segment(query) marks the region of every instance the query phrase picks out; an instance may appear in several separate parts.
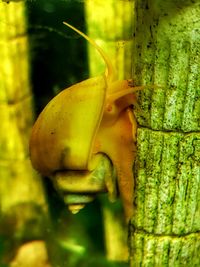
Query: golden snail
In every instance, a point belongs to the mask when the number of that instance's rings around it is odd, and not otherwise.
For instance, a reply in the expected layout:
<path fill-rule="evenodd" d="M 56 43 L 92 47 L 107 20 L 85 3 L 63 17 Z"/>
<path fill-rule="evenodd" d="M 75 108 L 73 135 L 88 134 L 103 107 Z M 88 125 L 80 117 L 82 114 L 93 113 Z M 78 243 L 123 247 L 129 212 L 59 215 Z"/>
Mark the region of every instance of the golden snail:
<path fill-rule="evenodd" d="M 99 77 L 91 78 L 76 84 L 62 91 L 49 102 L 39 116 L 33 127 L 30 142 L 30 157 L 34 168 L 44 175 L 51 177 L 54 183 L 57 188 L 69 193 L 66 198 L 71 196 L 73 200 L 65 201 L 71 204 L 71 208 L 74 213 L 82 207 L 81 201 L 75 199 L 76 195 L 91 198 L 99 191 L 109 191 L 111 198 L 115 196 L 117 186 L 122 200 L 125 212 L 126 218 L 131 218 L 133 211 L 133 201 L 134 179 L 132 169 L 133 162 L 135 157 L 136 149 L 135 145 L 137 124 L 131 107 L 136 101 L 134 93 L 138 90 L 143 89 L 143 87 L 133 87 L 132 80 L 116 80 L 115 73 L 113 67 L 109 59 L 102 49 L 90 38 L 68 23 L 63 23 L 85 38 L 88 41 L 97 49 L 104 61 L 107 67 L 105 73 Z"/>

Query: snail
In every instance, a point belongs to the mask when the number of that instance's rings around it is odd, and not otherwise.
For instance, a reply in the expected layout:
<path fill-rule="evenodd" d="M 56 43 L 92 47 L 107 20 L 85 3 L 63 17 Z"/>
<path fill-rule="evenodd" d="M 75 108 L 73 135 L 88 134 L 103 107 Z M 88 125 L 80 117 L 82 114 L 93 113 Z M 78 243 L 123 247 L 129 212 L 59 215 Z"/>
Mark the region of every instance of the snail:
<path fill-rule="evenodd" d="M 143 86 L 138 87 L 134 87 L 132 80 L 117 80 L 114 68 L 105 52 L 91 39 L 86 35 L 68 23 L 62 22 L 83 37 L 98 51 L 105 63 L 106 67 L 105 73 L 98 77 L 90 78 L 81 82 L 77 83 L 62 91 L 49 102 L 38 117 L 33 127 L 30 140 L 30 157 L 33 167 L 43 175 L 51 177 L 56 187 L 68 193 L 65 197 L 69 199 L 71 195 L 74 200 L 69 200 L 70 208 L 75 214 L 83 205 L 80 200 L 75 201 L 76 192 L 79 197 L 92 196 L 100 191 L 107 191 L 113 199 L 118 189 L 122 200 L 126 218 L 130 219 L 133 213 L 133 202 L 134 180 L 132 168 L 136 152 L 136 134 L 137 124 L 133 112 L 132 107 L 136 102 L 135 92 L 144 88 Z"/>

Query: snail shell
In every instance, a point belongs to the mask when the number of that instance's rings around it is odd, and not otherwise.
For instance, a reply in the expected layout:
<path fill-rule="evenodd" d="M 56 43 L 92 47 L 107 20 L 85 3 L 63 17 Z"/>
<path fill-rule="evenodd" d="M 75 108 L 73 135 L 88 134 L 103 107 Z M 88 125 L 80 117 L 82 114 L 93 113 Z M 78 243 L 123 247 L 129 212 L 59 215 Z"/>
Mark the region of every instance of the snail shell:
<path fill-rule="evenodd" d="M 51 100 L 40 114 L 33 128 L 30 143 L 30 156 L 34 168 L 44 175 L 49 176 L 58 171 L 67 170 L 93 170 L 95 163 L 95 157 L 91 156 L 94 143 L 94 139 L 102 117 L 105 99 L 106 83 L 105 78 L 103 77 L 92 78 L 72 86 L 64 90 Z"/>

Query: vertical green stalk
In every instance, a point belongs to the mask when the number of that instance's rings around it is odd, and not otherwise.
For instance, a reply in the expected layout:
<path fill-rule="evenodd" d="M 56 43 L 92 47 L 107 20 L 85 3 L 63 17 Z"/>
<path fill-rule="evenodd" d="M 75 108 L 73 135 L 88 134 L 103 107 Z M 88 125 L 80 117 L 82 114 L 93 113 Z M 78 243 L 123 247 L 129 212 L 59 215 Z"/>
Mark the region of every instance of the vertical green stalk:
<path fill-rule="evenodd" d="M 131 58 L 133 41 L 132 35 L 133 31 L 133 18 L 132 14 L 134 6 L 134 1 L 109 0 L 105 2 L 98 0 L 93 1 L 91 0 L 87 0 L 85 3 L 85 13 L 87 29 L 87 34 L 100 45 L 104 51 L 108 54 L 110 59 L 116 70 L 118 79 L 125 79 L 131 78 L 132 62 Z M 97 76 L 105 71 L 105 63 L 101 60 L 99 55 L 91 45 L 88 45 L 89 70 L 92 76 Z"/>
<path fill-rule="evenodd" d="M 1 120 L 0 135 L 0 266 L 11 261 L 16 250 L 27 240 L 44 239 L 44 222 L 46 221 L 47 207 L 45 200 L 43 186 L 37 173 L 32 169 L 29 157 L 28 145 L 29 141 L 29 136 L 33 120 L 33 112 L 31 88 L 29 78 L 28 40 L 26 30 L 26 18 L 24 2 L 11 2 L 7 4 L 1 1 L 0 6 L 0 103 L 0 116 Z"/>
<path fill-rule="evenodd" d="M 138 85 L 156 85 L 161 86 L 151 89 L 146 89 L 138 95 L 138 101 L 142 109 L 136 112 L 139 124 L 138 135 L 138 152 L 135 167 L 136 178 L 135 197 L 135 214 L 132 221 L 131 238 L 131 266 L 200 266 L 200 188 L 200 78 L 199 74 L 200 66 L 200 6 L 198 1 L 164 1 L 136 0 L 135 19 L 133 77 Z"/>
<path fill-rule="evenodd" d="M 133 13 L 134 1 L 108 0 L 109 1 L 91 0 L 87 0 L 85 3 L 85 8 L 87 31 L 88 36 L 96 41 L 99 46 L 108 54 L 111 62 L 116 70 L 117 78 L 122 80 L 124 79 L 131 78 L 132 60 L 131 56 L 133 41 L 132 35 L 133 31 Z M 127 229 L 124 224 L 123 219 L 124 215 L 120 206 L 107 203 L 108 204 L 103 203 L 104 224 L 105 234 L 105 239 L 108 259 L 116 261 L 127 261 L 128 257 L 127 236 Z M 105 65 L 100 56 L 93 47 L 89 43 L 88 48 L 88 52 L 90 76 L 97 76 L 101 74 L 105 71 Z"/>

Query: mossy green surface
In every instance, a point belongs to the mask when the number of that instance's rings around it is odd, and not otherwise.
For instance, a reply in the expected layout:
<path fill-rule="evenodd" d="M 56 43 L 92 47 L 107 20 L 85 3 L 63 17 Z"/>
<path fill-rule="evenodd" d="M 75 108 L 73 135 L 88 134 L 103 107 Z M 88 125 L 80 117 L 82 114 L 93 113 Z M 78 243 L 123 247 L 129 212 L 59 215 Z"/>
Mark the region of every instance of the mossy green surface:
<path fill-rule="evenodd" d="M 138 232 L 136 231 L 132 237 L 131 243 L 134 245 L 131 248 L 132 255 L 134 254 L 133 260 L 131 262 L 131 267 L 140 267 L 138 266 L 147 267 L 151 267 L 158 266 L 165 267 L 169 266 L 178 267 L 196 267 L 200 266 L 199 252 L 200 248 L 200 238 L 198 233 L 191 234 L 186 236 L 177 237 L 171 236 L 156 236 L 142 232 Z"/>
<path fill-rule="evenodd" d="M 172 131 L 180 131 L 187 132 L 200 130 L 200 77 L 199 73 L 200 51 L 200 22 L 196 19 L 199 15 L 200 10 L 200 6 L 191 2 L 189 6 L 185 6 L 179 1 L 170 2 L 169 0 L 164 3 L 161 1 L 136 1 L 136 8 L 137 18 L 134 39 L 135 43 L 133 53 L 134 64 L 133 65 L 133 77 L 138 85 L 148 85 L 161 86 L 156 88 L 141 91 L 139 95 L 139 102 L 143 111 L 136 113 L 140 125 L 157 130 Z"/>
<path fill-rule="evenodd" d="M 200 198 L 200 166 L 199 162 L 200 140 L 200 133 L 189 133 L 186 135 L 182 133 L 169 133 L 142 128 L 138 130 L 138 152 L 136 164 L 136 173 L 135 177 L 136 181 L 135 190 L 135 203 L 136 207 L 135 211 L 134 222 L 135 227 L 149 233 L 173 235 L 180 235 L 198 231 L 200 228 L 200 208 L 199 204 Z"/>
<path fill-rule="evenodd" d="M 138 101 L 141 109 L 135 110 L 138 123 L 137 145 L 138 149 L 135 165 L 135 213 L 132 220 L 131 241 L 131 267 L 140 266 L 185 266 L 189 267 L 200 266 L 200 152 L 200 80 L 199 76 L 200 64 L 200 22 L 197 18 L 200 11 L 200 1 L 168 1 L 137 0 L 135 11 L 135 28 L 134 37 L 135 45 L 133 51 L 134 62 L 133 67 L 133 77 L 137 85 L 153 85 L 152 89 L 146 89 L 138 93 Z"/>

